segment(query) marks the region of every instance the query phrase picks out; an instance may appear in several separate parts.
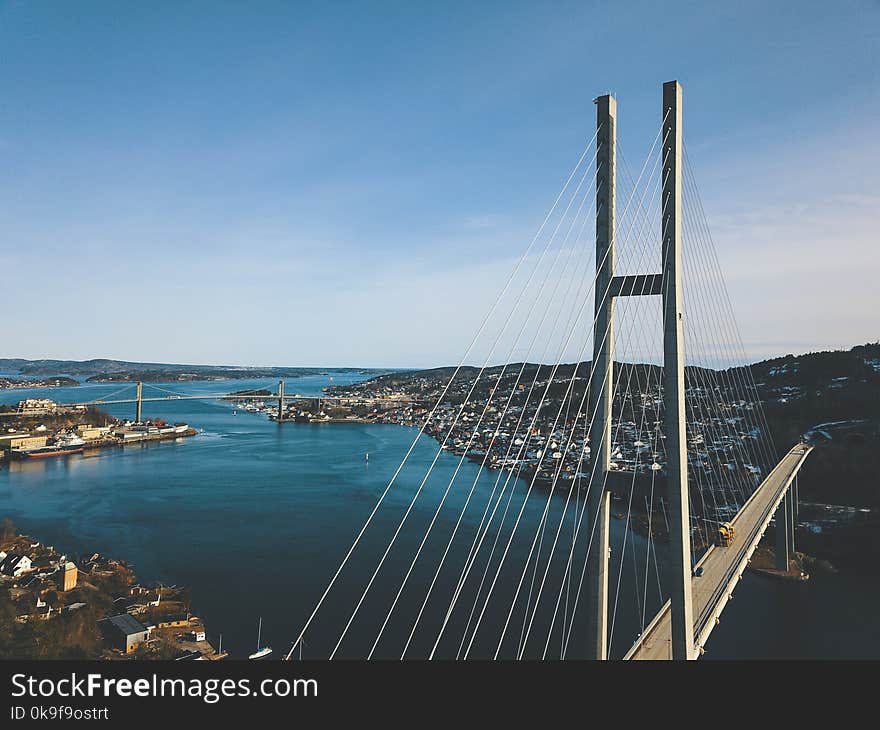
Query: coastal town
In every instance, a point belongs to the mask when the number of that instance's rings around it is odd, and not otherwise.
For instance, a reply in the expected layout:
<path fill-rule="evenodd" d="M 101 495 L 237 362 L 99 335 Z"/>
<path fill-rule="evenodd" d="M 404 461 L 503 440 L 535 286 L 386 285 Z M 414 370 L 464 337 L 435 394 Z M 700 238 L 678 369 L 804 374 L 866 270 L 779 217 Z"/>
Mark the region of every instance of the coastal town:
<path fill-rule="evenodd" d="M 204 622 L 190 611 L 189 591 L 183 587 L 158 583 L 140 583 L 131 567 L 123 561 L 92 553 L 76 557 L 63 553 L 27 535 L 17 534 L 13 523 L 7 517 L 0 528 L 0 658 L 81 659 L 150 659 L 215 660 L 227 657 L 220 646 L 215 648 L 208 640 Z"/>
<path fill-rule="evenodd" d="M 471 371 L 453 379 L 448 388 L 449 374 L 443 370 L 392 374 L 350 386 L 326 389 L 329 396 L 382 399 L 390 405 L 385 408 L 349 406 L 352 415 L 374 422 L 419 426 L 430 413 L 425 432 L 439 440 L 443 449 L 483 465 L 487 469 L 505 469 L 540 487 L 567 490 L 576 484 L 586 486 L 592 473 L 591 414 L 587 408 L 588 363 L 560 368 L 555 372 L 548 366 L 488 370 L 479 381 Z M 763 427 L 757 416 L 756 403 L 734 395 L 734 387 L 722 387 L 717 380 L 690 384 L 688 389 L 689 415 L 688 428 L 689 466 L 703 501 L 712 497 L 712 518 L 724 520 L 736 512 L 735 501 L 761 481 L 767 457 Z M 625 365 L 614 398 L 609 488 L 616 499 L 628 498 L 632 490 L 643 510 L 651 492 L 661 496 L 666 464 L 662 416 L 662 396 L 656 368 L 646 365 Z"/>
<path fill-rule="evenodd" d="M 756 381 L 744 387 L 739 373 L 687 368 L 686 379 L 688 468 L 691 478 L 694 548 L 708 543 L 712 527 L 735 515 L 737 508 L 766 475 L 774 445 L 769 433 L 782 434 L 783 443 L 799 439 L 822 448 L 801 479 L 802 503 L 797 524 L 801 542 L 810 553 L 844 564 L 874 565 L 870 536 L 876 532 L 878 513 L 869 497 L 877 472 L 837 486 L 833 492 L 822 468 L 827 464 L 852 469 L 865 462 L 851 458 L 852 449 L 866 450 L 877 439 L 877 420 L 843 418 L 876 398 L 878 345 L 864 345 L 849 351 L 818 353 L 753 365 Z M 477 368 L 465 368 L 450 382 L 452 367 L 390 374 L 348 386 L 328 387 L 325 394 L 341 401 L 312 402 L 312 422 L 328 417 L 331 403 L 336 420 L 352 418 L 374 423 L 392 423 L 418 428 L 431 415 L 424 432 L 440 441 L 443 449 L 492 470 L 506 470 L 538 488 L 566 490 L 587 485 L 592 471 L 588 400 L 583 397 L 590 363 L 582 363 L 574 373 L 573 366 L 562 366 L 552 375 L 550 366 L 487 368 L 475 386 Z M 667 537 L 663 499 L 665 492 L 665 439 L 662 433 L 662 390 L 653 366 L 620 364 L 620 377 L 613 404 L 611 470 L 606 484 L 617 507 L 612 516 L 627 521 L 634 530 L 663 542 Z M 652 498 L 664 519 L 647 520 Z M 813 419 L 831 413 L 840 414 L 840 420 L 816 424 Z M 547 391 L 540 410 L 534 403 Z M 768 420 L 758 417 L 761 404 Z"/>
<path fill-rule="evenodd" d="M 81 405 L 65 405 L 46 398 L 29 398 L 4 411 L 0 436 L 0 460 L 29 460 L 63 456 L 92 450 L 122 446 L 128 444 L 182 438 L 195 435 L 197 431 L 184 422 L 170 423 L 158 418 L 135 421 L 112 418 L 100 410 Z"/>

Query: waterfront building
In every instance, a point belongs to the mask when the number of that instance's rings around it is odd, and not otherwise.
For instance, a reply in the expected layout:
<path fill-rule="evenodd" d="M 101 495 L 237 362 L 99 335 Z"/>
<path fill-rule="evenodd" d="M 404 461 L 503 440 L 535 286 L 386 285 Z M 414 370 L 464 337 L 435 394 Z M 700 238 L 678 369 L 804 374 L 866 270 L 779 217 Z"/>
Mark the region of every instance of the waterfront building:
<path fill-rule="evenodd" d="M 94 426 L 87 424 L 83 424 L 76 427 L 76 431 L 80 438 L 87 441 L 102 438 L 108 435 L 111 427 L 104 427 Z"/>
<path fill-rule="evenodd" d="M 181 627 L 189 626 L 190 622 L 190 616 L 186 613 L 176 613 L 164 617 L 157 624 L 158 628 Z"/>
<path fill-rule="evenodd" d="M 39 448 L 47 445 L 47 435 L 32 435 L 26 432 L 18 432 L 20 433 L 6 434 L 0 437 L 0 448 L 6 451 L 10 451 L 14 449 L 26 449 Z"/>
<path fill-rule="evenodd" d="M 140 430 L 135 430 L 131 428 L 118 428 L 114 430 L 114 436 L 124 442 L 139 441 L 145 439 L 145 432 Z"/>
<path fill-rule="evenodd" d="M 110 643 L 116 648 L 129 654 L 136 650 L 138 646 L 149 639 L 151 627 L 146 626 L 129 614 L 124 613 L 101 620 L 98 625 Z"/>

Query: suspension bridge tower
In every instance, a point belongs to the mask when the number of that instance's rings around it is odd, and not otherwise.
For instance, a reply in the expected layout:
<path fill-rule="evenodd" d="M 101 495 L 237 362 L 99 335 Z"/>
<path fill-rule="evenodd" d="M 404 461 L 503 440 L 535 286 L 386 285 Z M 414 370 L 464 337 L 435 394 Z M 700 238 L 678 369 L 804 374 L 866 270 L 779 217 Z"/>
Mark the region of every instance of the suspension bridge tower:
<path fill-rule="evenodd" d="M 136 391 L 136 407 L 135 422 L 139 424 L 142 420 L 142 391 L 143 383 L 140 381 L 138 381 Z"/>

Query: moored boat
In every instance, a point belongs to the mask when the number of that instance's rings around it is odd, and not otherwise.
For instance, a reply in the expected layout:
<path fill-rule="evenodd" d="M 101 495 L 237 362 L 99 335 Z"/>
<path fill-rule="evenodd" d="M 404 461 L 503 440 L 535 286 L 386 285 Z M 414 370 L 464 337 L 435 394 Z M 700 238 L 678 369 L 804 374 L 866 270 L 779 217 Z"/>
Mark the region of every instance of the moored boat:
<path fill-rule="evenodd" d="M 11 452 L 21 458 L 43 458 L 68 455 L 78 453 L 82 453 L 84 450 L 85 441 L 77 436 L 72 435 L 57 437 L 54 444 L 30 449 L 16 449 Z"/>
<path fill-rule="evenodd" d="M 268 646 L 260 647 L 262 619 L 260 617 L 258 627 L 258 633 L 256 651 L 247 656 L 249 660 L 255 660 L 262 659 L 271 654 L 273 650 Z"/>

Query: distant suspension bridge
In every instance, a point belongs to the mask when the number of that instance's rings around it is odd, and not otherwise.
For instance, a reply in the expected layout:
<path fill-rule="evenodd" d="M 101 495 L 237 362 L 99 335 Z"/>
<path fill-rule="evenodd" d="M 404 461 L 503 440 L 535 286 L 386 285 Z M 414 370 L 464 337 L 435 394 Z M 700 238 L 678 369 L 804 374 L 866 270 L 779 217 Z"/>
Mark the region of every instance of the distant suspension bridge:
<path fill-rule="evenodd" d="M 330 403 L 338 405 L 362 405 L 389 404 L 402 405 L 414 402 L 409 397 L 401 396 L 379 398 L 363 396 L 306 395 L 297 393 L 285 393 L 285 380 L 278 380 L 277 392 L 259 393 L 250 392 L 263 389 L 255 386 L 242 393 L 215 393 L 195 394 L 175 393 L 165 388 L 149 384 L 145 384 L 165 394 L 158 396 L 143 396 L 144 383 L 140 381 L 127 384 L 124 388 L 105 396 L 86 401 L 61 403 L 63 407 L 71 409 L 126 404 L 135 404 L 134 421 L 139 423 L 142 419 L 142 403 L 150 402 L 200 400 L 216 400 L 240 402 L 251 401 L 265 401 L 277 403 L 276 420 L 284 422 L 286 412 L 285 403 L 294 402 L 317 402 L 319 409 L 322 403 Z M 0 417 L 19 417 L 23 415 L 40 415 L 41 411 L 29 412 L 12 411 L 0 413 Z M 114 397 L 120 392 L 132 387 L 136 389 L 135 395 L 130 397 Z"/>

